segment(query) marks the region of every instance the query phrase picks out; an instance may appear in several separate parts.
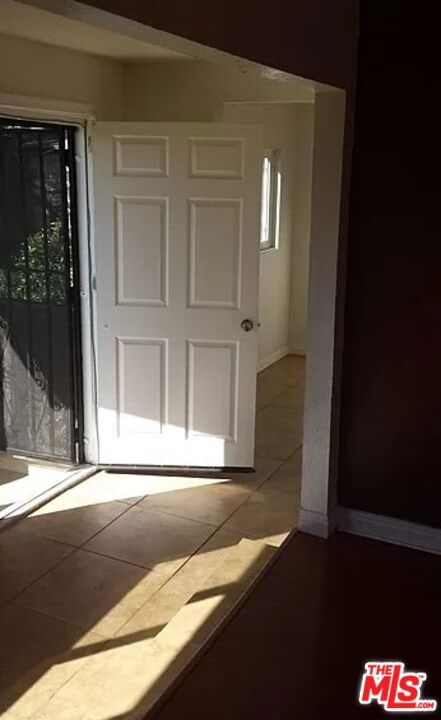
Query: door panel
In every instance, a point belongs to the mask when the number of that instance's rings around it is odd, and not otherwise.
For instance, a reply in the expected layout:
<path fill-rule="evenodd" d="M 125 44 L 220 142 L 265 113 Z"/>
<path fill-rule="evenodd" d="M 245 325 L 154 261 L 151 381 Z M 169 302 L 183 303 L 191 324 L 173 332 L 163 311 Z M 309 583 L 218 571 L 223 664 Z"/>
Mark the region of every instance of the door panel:
<path fill-rule="evenodd" d="M 237 386 L 237 368 L 238 352 L 237 343 L 233 342 L 229 343 L 213 341 L 188 341 L 188 413 L 187 432 L 190 437 L 216 437 L 233 443 L 237 441 L 237 411 L 238 407 Z"/>
<path fill-rule="evenodd" d="M 168 215 L 167 198 L 128 197 L 115 197 L 115 207 L 117 231 L 117 253 L 116 258 L 117 280 L 117 305 L 166 305 L 167 283 L 166 265 L 167 257 L 167 221 Z"/>
<path fill-rule="evenodd" d="M 261 132 L 259 126 L 203 124 L 97 123 L 94 141 L 95 217 L 99 455 L 100 463 L 159 465 L 212 466 L 252 466 L 254 461 L 254 426 L 257 331 L 244 332 L 240 324 L 248 317 L 257 325 L 259 246 L 259 213 L 261 170 Z"/>
<path fill-rule="evenodd" d="M 189 200 L 190 224 L 189 268 L 189 306 L 208 308 L 238 308 L 240 293 L 240 273 L 242 222 L 242 199 L 193 199 Z"/>
<path fill-rule="evenodd" d="M 165 404 L 165 374 L 166 342 L 162 340 L 146 340 L 142 338 L 118 338 L 117 344 L 118 408 L 118 431 L 120 437 L 135 434 L 159 434 L 163 432 L 166 411 Z M 140 381 L 143 385 L 140 393 Z M 143 381 L 147 376 L 148 382 Z"/>

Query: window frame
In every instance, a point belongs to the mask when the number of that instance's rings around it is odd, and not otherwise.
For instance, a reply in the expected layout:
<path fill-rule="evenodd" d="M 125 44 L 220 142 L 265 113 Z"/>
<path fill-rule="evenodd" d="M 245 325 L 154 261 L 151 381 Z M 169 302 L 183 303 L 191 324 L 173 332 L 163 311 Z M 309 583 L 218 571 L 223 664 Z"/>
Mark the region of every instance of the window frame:
<path fill-rule="evenodd" d="M 279 245 L 280 205 L 281 191 L 280 158 L 280 149 L 264 149 L 262 155 L 262 178 L 261 201 L 260 229 L 259 246 L 261 252 L 265 252 L 278 249 Z M 268 202 L 264 204 L 265 160 L 269 161 L 269 185 L 267 201 Z M 267 213 L 268 217 L 266 225 L 268 227 L 266 240 L 262 241 L 262 237 L 265 230 L 263 214 L 265 204 L 267 205 L 268 209 Z"/>

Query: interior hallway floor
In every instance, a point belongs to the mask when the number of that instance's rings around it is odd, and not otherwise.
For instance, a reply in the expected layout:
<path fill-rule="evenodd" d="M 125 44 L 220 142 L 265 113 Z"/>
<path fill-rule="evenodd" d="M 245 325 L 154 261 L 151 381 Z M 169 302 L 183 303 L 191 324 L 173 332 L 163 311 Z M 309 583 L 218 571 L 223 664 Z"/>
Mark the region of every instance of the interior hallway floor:
<path fill-rule="evenodd" d="M 11 527 L 0 529 L 0 716 L 6 718 L 45 720 L 129 720 L 142 717 L 194 656 L 297 524 L 300 494 L 304 380 L 304 359 L 290 355 L 259 374 L 256 428 L 256 473 L 198 474 L 191 477 L 100 472 L 67 491 Z"/>

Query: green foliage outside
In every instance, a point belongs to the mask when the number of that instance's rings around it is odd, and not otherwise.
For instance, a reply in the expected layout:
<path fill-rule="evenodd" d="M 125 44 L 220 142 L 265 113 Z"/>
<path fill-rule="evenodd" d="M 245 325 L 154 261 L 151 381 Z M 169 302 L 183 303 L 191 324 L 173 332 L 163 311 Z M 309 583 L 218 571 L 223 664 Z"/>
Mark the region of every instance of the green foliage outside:
<path fill-rule="evenodd" d="M 22 242 L 17 253 L 12 257 L 9 269 L 0 268 L 0 298 L 4 300 L 8 299 L 8 284 L 9 282 L 11 300 L 26 300 L 43 303 L 49 302 L 60 304 L 65 302 L 65 288 L 66 282 L 65 273 L 63 228 L 60 220 L 55 220 L 48 225 L 47 232 L 47 251 L 45 247 L 45 234 L 43 228 L 27 238 L 27 242 Z M 26 275 L 26 246 L 27 244 L 28 265 L 29 271 Z M 47 269 L 46 266 L 46 251 L 47 253 Z M 27 285 L 27 276 L 29 283 L 29 289 Z"/>

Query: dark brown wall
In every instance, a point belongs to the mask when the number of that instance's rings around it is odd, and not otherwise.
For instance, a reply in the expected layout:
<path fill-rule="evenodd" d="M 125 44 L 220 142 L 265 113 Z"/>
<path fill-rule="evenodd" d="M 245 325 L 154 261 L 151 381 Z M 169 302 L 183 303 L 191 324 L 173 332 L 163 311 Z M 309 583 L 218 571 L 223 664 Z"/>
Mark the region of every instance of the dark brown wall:
<path fill-rule="evenodd" d="M 441 201 L 440 183 L 441 165 L 440 141 L 441 127 L 438 69 L 439 38 L 435 3 L 400 0 L 362 0 L 349 231 L 348 237 L 346 315 L 345 321 L 340 468 L 340 503 L 346 506 L 441 527 L 441 240 L 440 233 Z"/>
<path fill-rule="evenodd" d="M 273 0 L 270 4 L 265 0 L 172 0 L 81 0 L 85 3 L 212 47 L 279 69 L 312 79 L 344 88 L 352 88 L 357 27 L 357 0 Z"/>

